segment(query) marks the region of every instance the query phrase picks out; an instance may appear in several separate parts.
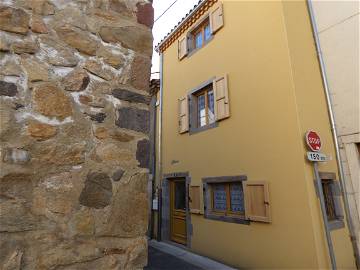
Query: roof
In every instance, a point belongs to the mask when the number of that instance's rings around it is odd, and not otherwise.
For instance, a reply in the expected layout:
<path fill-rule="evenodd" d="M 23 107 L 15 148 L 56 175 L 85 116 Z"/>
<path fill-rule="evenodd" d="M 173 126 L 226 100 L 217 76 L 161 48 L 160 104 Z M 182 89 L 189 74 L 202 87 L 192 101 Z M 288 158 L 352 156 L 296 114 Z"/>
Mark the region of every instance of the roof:
<path fill-rule="evenodd" d="M 160 89 L 160 79 L 151 79 L 150 84 L 150 95 L 152 96 L 156 94 L 157 94 L 157 93 Z"/>
<path fill-rule="evenodd" d="M 168 34 L 156 45 L 155 50 L 158 52 L 163 52 L 167 48 L 186 30 L 202 15 L 215 3 L 219 0 L 199 0 L 198 4 L 197 4 L 178 22 L 176 26 L 174 26 Z"/>

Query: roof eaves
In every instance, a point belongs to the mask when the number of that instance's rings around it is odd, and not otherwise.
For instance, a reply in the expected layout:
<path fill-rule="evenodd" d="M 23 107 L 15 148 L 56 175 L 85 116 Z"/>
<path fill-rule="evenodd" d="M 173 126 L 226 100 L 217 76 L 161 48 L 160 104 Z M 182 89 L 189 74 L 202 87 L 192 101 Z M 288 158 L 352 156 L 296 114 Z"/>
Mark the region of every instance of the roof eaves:
<path fill-rule="evenodd" d="M 161 45 L 163 45 L 166 40 L 188 20 L 186 19 L 189 19 L 207 0 L 199 0 L 198 4 L 197 4 L 183 17 L 171 31 L 167 33 L 165 37 L 155 46 L 155 51 L 158 52 Z"/>

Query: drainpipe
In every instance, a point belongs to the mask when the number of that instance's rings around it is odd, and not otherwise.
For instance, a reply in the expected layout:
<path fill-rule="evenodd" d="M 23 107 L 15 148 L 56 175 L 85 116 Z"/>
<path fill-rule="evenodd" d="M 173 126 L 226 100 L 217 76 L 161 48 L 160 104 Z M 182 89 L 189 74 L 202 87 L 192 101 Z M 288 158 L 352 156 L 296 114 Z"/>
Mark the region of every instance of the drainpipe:
<path fill-rule="evenodd" d="M 328 112 L 330 120 L 332 133 L 336 151 L 336 156 L 340 179 L 339 180 L 342 192 L 342 196 L 345 210 L 345 214 L 349 230 L 351 240 L 353 248 L 357 268 L 358 270 L 360 266 L 360 262 L 359 251 L 357 246 L 356 235 L 354 231 L 354 226 L 352 222 L 351 217 L 348 200 L 346 186 L 344 182 L 345 180 L 343 167 L 340 154 L 338 138 L 335 122 L 334 114 L 332 104 L 325 66 L 321 49 L 319 36 L 315 19 L 314 12 L 311 0 L 307 0 L 307 4 L 311 21 L 312 28 L 313 34 L 315 41 L 318 59 L 323 83 L 325 91 L 326 99 L 328 107 Z"/>
<path fill-rule="evenodd" d="M 163 106 L 163 53 L 160 53 L 160 77 L 159 75 L 160 81 L 160 92 L 159 97 L 160 95 L 159 106 L 159 114 L 158 135 L 158 150 L 157 148 L 158 156 L 158 174 L 159 178 L 158 195 L 158 212 L 157 233 L 157 241 L 161 241 L 161 235 L 162 207 L 162 128 Z"/>

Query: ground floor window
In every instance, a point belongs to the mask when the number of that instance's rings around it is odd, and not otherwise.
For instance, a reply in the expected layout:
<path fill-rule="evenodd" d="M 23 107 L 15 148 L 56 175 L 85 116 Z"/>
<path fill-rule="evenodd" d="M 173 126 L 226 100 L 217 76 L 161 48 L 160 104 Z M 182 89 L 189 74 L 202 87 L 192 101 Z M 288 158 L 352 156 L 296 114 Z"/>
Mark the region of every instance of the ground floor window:
<path fill-rule="evenodd" d="M 237 182 L 229 183 L 209 184 L 212 192 L 212 212 L 224 215 L 240 215 L 244 216 L 244 196 L 242 182 Z"/>
<path fill-rule="evenodd" d="M 321 172 L 319 174 L 321 179 L 323 194 L 328 222 L 329 222 L 330 229 L 335 229 L 344 227 L 344 223 L 343 221 L 344 217 L 342 207 L 341 199 L 342 194 L 340 185 L 339 181 L 335 180 L 337 176 L 333 173 Z"/>

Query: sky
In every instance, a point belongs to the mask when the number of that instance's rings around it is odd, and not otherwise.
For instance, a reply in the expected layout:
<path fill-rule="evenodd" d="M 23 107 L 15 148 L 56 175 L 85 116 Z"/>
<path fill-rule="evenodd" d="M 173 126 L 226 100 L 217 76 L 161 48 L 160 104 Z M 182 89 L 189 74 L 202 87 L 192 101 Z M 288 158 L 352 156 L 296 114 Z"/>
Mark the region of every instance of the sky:
<path fill-rule="evenodd" d="M 177 0 L 177 2 L 160 18 L 155 22 L 153 29 L 154 43 L 154 48 L 166 35 L 199 1 L 200 0 Z M 176 1 L 174 0 L 154 0 L 153 4 L 155 16 L 155 20 L 170 6 Z M 158 78 L 160 75 L 154 72 L 159 72 L 159 54 L 155 51 L 153 52 L 152 67 L 152 78 Z"/>

